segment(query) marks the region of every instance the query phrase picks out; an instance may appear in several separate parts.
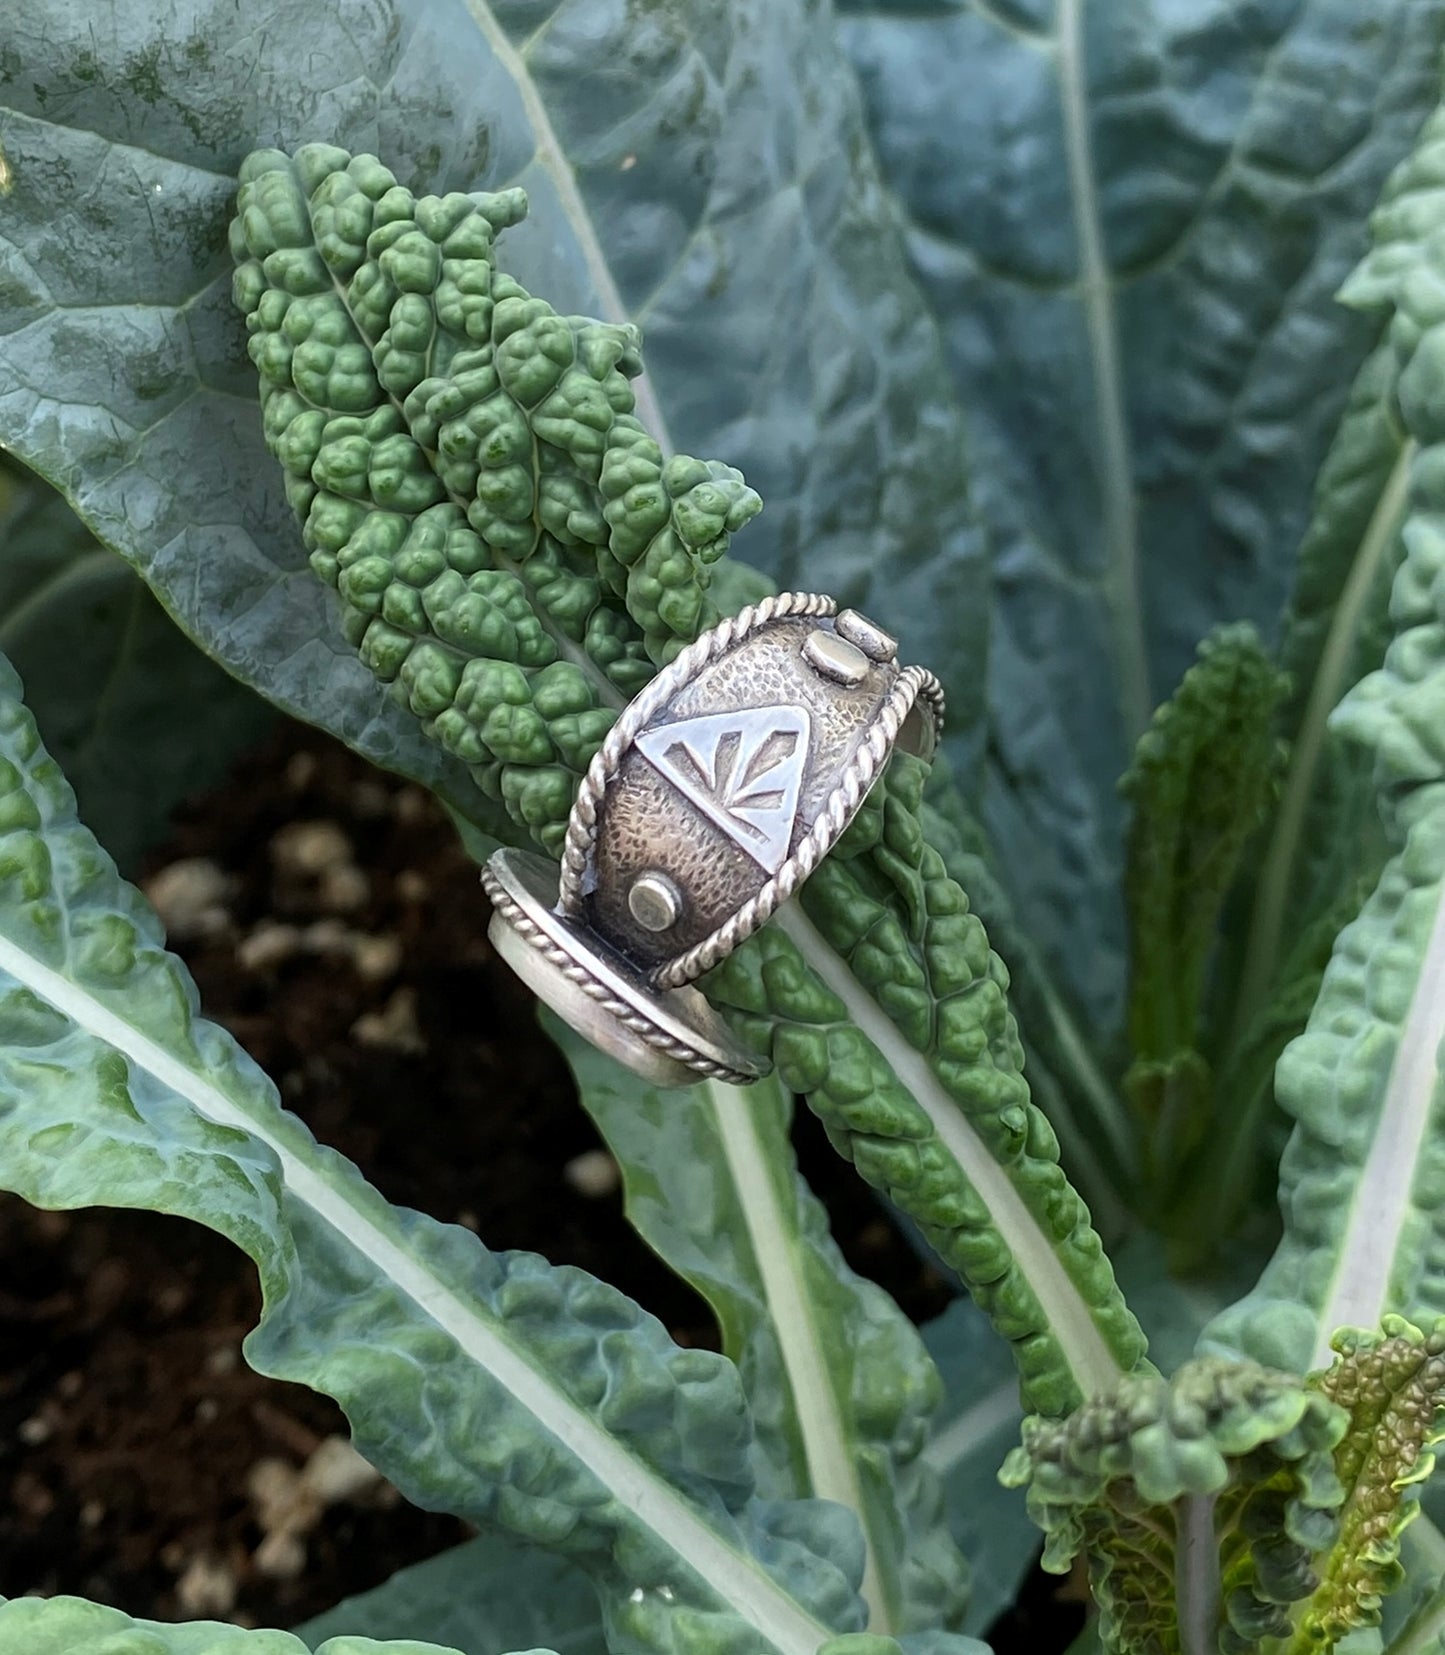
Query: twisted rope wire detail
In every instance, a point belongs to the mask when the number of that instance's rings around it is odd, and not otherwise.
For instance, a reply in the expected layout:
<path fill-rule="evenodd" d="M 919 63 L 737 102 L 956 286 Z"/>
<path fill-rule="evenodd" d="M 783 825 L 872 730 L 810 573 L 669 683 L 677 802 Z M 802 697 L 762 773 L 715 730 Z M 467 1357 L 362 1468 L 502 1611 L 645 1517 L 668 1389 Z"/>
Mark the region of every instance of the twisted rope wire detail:
<path fill-rule="evenodd" d="M 708 663 L 771 620 L 792 616 L 832 616 L 838 608 L 834 599 L 822 594 L 780 593 L 744 608 L 686 647 L 622 712 L 592 759 L 581 783 L 569 817 L 560 866 L 558 912 L 570 917 L 580 916 L 587 865 L 597 836 L 598 809 L 605 793 L 640 730 Z"/>
<path fill-rule="evenodd" d="M 709 1058 L 696 1050 L 692 1045 L 669 1034 L 615 994 L 533 920 L 500 883 L 489 867 L 483 866 L 481 877 L 484 889 L 495 908 L 522 939 L 612 1017 L 659 1052 L 710 1079 L 737 1085 L 749 1085 L 757 1076 Z"/>
<path fill-rule="evenodd" d="M 903 722 L 918 699 L 929 705 L 939 727 L 944 715 L 944 694 L 937 678 L 929 670 L 915 666 L 901 670 L 864 742 L 860 745 L 802 841 L 779 870 L 725 922 L 689 950 L 654 969 L 650 980 L 662 989 L 681 987 L 715 967 L 761 926 L 806 881 L 844 831 L 890 755 Z"/>

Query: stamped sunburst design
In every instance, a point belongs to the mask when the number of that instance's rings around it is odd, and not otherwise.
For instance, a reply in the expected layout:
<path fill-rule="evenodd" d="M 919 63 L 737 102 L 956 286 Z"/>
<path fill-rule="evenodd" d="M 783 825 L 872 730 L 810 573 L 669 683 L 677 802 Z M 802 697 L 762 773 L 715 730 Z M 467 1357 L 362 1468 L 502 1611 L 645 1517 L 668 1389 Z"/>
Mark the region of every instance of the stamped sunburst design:
<path fill-rule="evenodd" d="M 637 749 L 690 802 L 697 807 L 770 875 L 787 859 L 797 812 L 810 734 L 810 714 L 801 706 L 787 705 L 697 716 L 639 734 Z"/>

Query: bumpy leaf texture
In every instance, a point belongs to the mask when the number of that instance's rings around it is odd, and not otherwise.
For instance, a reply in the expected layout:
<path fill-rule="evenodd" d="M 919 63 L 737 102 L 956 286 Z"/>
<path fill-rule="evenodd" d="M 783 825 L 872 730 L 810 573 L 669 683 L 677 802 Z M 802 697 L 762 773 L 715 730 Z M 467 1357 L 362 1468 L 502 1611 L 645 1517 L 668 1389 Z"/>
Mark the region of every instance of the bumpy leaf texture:
<path fill-rule="evenodd" d="M 938 850 L 950 877 L 965 890 L 998 955 L 1009 964 L 1010 1001 L 1019 1020 L 1030 1089 L 1059 1138 L 1062 1163 L 1086 1200 L 1094 1221 L 1108 1244 L 1117 1239 L 1128 1224 L 1123 1195 L 1138 1188 L 1136 1127 L 1121 1094 L 1086 1034 L 1078 1007 L 1058 977 L 1050 971 L 1038 946 L 1024 929 L 1002 879 L 996 857 L 979 820 L 950 779 L 946 765 L 936 760 L 919 817 L 928 840 Z"/>
<path fill-rule="evenodd" d="M 0 1640 L 11 1655 L 308 1655 L 308 1646 L 298 1637 L 286 1632 L 244 1629 L 220 1623 L 202 1622 L 175 1625 L 133 1618 L 118 1610 L 72 1597 L 0 1599 Z M 350 1635 L 333 1638 L 322 1644 L 315 1655 L 459 1655 L 458 1651 L 432 1643 L 403 1639 L 379 1642 L 370 1638 Z M 549 1655 L 539 1649 L 528 1655 Z"/>
<path fill-rule="evenodd" d="M 186 0 L 162 14 L 147 0 L 116 0 L 100 25 L 88 0 L 49 0 L 43 12 L 11 9 L 0 29 L 0 140 L 8 183 L 0 220 L 0 442 L 61 486 L 99 538 L 131 559 L 182 624 L 233 671 L 291 712 L 330 728 L 378 763 L 411 773 L 475 818 L 487 813 L 476 787 L 361 665 L 337 633 L 333 599 L 311 578 L 278 475 L 265 456 L 224 247 L 241 159 L 259 145 L 327 141 L 382 153 L 403 183 L 418 190 L 527 188 L 532 214 L 512 234 L 511 270 L 558 308 L 646 326 L 652 379 L 639 390 L 641 419 L 667 450 L 667 433 L 752 471 L 773 504 L 753 533 L 753 557 L 849 601 L 873 605 L 948 682 L 952 738 L 974 753 L 986 619 L 982 543 L 962 499 L 960 423 L 931 322 L 906 273 L 828 16 L 766 0 L 636 11 L 592 0 L 469 5 L 465 0 L 260 0 L 239 13 L 229 0 Z"/>
<path fill-rule="evenodd" d="M 380 680 L 398 684 L 423 726 L 556 855 L 577 783 L 624 699 L 718 616 L 704 595 L 706 568 L 762 504 L 732 468 L 663 454 L 635 417 L 629 379 L 641 372 L 637 329 L 559 316 L 495 266 L 494 237 L 526 215 L 525 193 L 413 197 L 375 158 L 311 144 L 294 155 L 260 151 L 245 161 L 231 238 L 237 306 L 246 314 L 250 353 L 259 370 L 268 447 L 282 462 L 314 570 L 341 593 L 345 636 Z"/>
<path fill-rule="evenodd" d="M 1231 903 L 1212 976 L 1205 1038 L 1216 1076 L 1210 1133 L 1190 1169 L 1176 1214 L 1178 1243 L 1205 1259 L 1238 1227 L 1243 1209 L 1271 1210 L 1285 1126 L 1274 1104 L 1274 1071 L 1283 1048 L 1304 1029 L 1338 933 L 1355 917 L 1378 880 L 1390 851 L 1374 787 L 1370 752 L 1329 725 L 1329 717 L 1349 689 L 1382 664 L 1389 637 L 1389 594 L 1404 549 L 1401 537 L 1414 444 L 1404 436 L 1393 402 L 1397 368 L 1393 351 L 1385 344 L 1366 360 L 1316 484 L 1311 522 L 1301 545 L 1280 655 L 1290 686 L 1277 725 L 1290 750 L 1278 807 Z"/>
<path fill-rule="evenodd" d="M 876 150 L 900 217 L 911 266 L 939 321 L 967 425 L 975 501 L 995 547 L 996 605 L 990 663 L 991 755 L 987 816 L 1024 921 L 1100 1027 L 1123 1020 L 1124 922 L 1117 901 L 1121 820 L 1113 786 L 1156 701 L 1182 676 L 1197 642 L 1215 622 L 1250 618 L 1269 636 L 1284 600 L 1315 477 L 1374 327 L 1334 303 L 1335 290 L 1365 249 L 1365 216 L 1435 100 L 1445 6 L 1408 0 L 1318 0 L 1243 8 L 1232 0 L 969 0 L 945 7 L 844 0 L 838 30 L 860 76 Z"/>
<path fill-rule="evenodd" d="M 1221 911 L 1248 840 L 1260 828 L 1276 796 L 1284 753 L 1272 726 L 1285 681 L 1248 623 L 1219 628 L 1201 643 L 1197 658 L 1168 702 L 1158 709 L 1120 786 L 1133 808 L 1127 848 L 1125 890 L 1130 936 L 1129 1036 L 1133 1061 L 1125 1081 L 1147 1143 L 1150 1190 L 1164 1214 L 1174 1203 L 1177 1172 L 1206 1132 L 1211 1114 L 1210 1076 L 1198 1035 L 1205 985 Z"/>
<path fill-rule="evenodd" d="M 619 361 L 629 337 L 582 321 L 563 325 L 496 273 L 490 254 L 493 221 L 520 215 L 519 199 L 413 197 L 368 159 L 312 145 L 290 161 L 268 152 L 246 161 L 232 244 L 273 433 L 319 569 L 350 605 L 352 635 L 373 671 L 395 679 L 413 707 L 544 848 L 558 851 L 577 780 L 624 696 L 649 670 L 643 646 L 658 610 L 651 580 L 636 594 L 626 565 L 655 539 L 665 539 L 680 638 L 706 624 L 700 551 L 725 529 L 729 512 L 755 505 L 740 480 L 691 461 L 705 533 L 684 539 L 649 441 L 637 431 Z M 1112 1380 L 1142 1356 L 1142 1337 L 1120 1299 L 1084 1206 L 1059 1171 L 1057 1141 L 1022 1084 L 1020 1046 L 1003 993 L 1007 977 L 917 822 L 923 766 L 898 762 L 894 791 L 878 788 L 837 854 L 809 884 L 806 916 L 793 911 L 714 973 L 710 991 L 741 1012 L 744 1033 L 773 1050 L 787 1084 L 803 1092 L 865 1175 L 915 1216 L 1017 1348 L 1032 1405 L 1052 1414 Z M 491 351 L 428 354 L 426 333 L 393 391 L 395 341 L 416 314 L 443 321 L 465 291 L 476 295 L 473 328 Z M 819 1041 L 818 1020 L 839 1021 L 825 980 L 831 970 L 847 981 L 854 1026 Z M 551 332 L 551 355 L 523 336 L 515 353 L 532 378 L 498 366 L 526 315 Z M 495 473 L 483 463 L 495 430 L 531 427 L 534 444 L 499 441 Z M 403 289 L 392 252 L 418 239 L 413 290 Z M 796 948 L 789 935 L 804 937 L 800 971 L 769 968 L 770 950 Z M 304 336 L 314 307 L 337 331 L 317 354 Z M 374 436 L 354 428 L 353 402 L 387 427 Z M 630 487 L 609 489 L 610 464 L 620 451 Z M 445 249 L 464 230 L 486 254 Z M 434 544 L 427 527 L 433 511 L 450 514 Z"/>
<path fill-rule="evenodd" d="M 1254 1291 L 1206 1330 L 1209 1342 L 1300 1373 L 1329 1363 L 1333 1332 L 1342 1327 L 1376 1327 L 1390 1310 L 1419 1320 L 1440 1314 L 1442 1230 L 1440 1188 L 1445 1098 L 1438 1061 L 1445 1023 L 1445 554 L 1445 302 L 1445 115 L 1434 114 L 1413 156 L 1396 171 L 1372 226 L 1376 245 L 1346 291 L 1354 302 L 1386 311 L 1396 364 L 1395 409 L 1410 443 L 1403 561 L 1395 579 L 1390 614 L 1393 636 L 1382 666 L 1355 686 L 1334 715 L 1334 727 L 1372 755 L 1376 791 L 1396 850 L 1358 918 L 1340 934 L 1307 1029 L 1280 1058 L 1276 1092 L 1296 1123 L 1280 1170 L 1285 1237 Z"/>
<path fill-rule="evenodd" d="M 662 441 L 661 408 L 678 404 L 677 428 L 752 468 L 775 502 L 757 530 L 759 554 L 785 579 L 805 560 L 810 581 L 879 611 L 945 679 L 965 757 L 976 725 L 984 628 L 981 545 L 960 491 L 960 420 L 939 361 L 937 334 L 905 272 L 828 15 L 755 1 L 653 17 L 635 42 L 636 16 L 584 1 L 552 12 L 525 4 L 494 11 L 453 0 L 380 0 L 364 11 L 327 0 L 305 11 L 269 0 L 243 17 L 217 0 L 161 20 L 139 0 L 112 8 L 103 31 L 80 0 L 55 0 L 39 29 L 17 16 L 0 69 L 7 174 L 0 314 L 7 377 L 0 384 L 0 438 L 61 484 L 102 539 L 125 552 L 205 645 L 281 705 L 324 724 L 376 761 L 413 775 L 493 832 L 512 831 L 461 763 L 448 758 L 342 645 L 324 587 L 312 578 L 244 401 L 252 385 L 218 254 L 242 153 L 257 141 L 296 144 L 318 136 L 385 152 L 407 186 L 527 186 L 532 216 L 514 231 L 517 273 L 559 307 L 644 320 L 653 342 L 655 386 L 641 390 L 641 417 Z M 1092 1303 L 1117 1316 L 1103 1265 L 1090 1263 L 1085 1292 L 1053 1262 L 1053 1236 L 1002 1188 L 989 1208 L 1023 1226 L 1010 1249 L 1030 1255 L 1058 1289 L 1018 1333 L 1043 1349 L 1051 1326 L 1079 1330 L 1056 1401 L 1110 1380 L 1119 1360 L 1093 1329 Z M 332 71 L 321 99 L 296 66 L 324 60 Z M 939 1121 L 956 1108 L 931 1080 L 924 1088 Z M 879 1027 L 872 1046 L 899 1047 L 897 1032 Z M 1051 1154 L 1048 1134 L 1035 1130 L 1030 1155 Z M 1066 1231 L 1080 1228 L 1078 1204 L 1063 1203 Z M 533 802 L 550 814 L 551 784 Z M 973 1198 L 969 1226 L 987 1222 Z"/>
<path fill-rule="evenodd" d="M 1348 1413 L 1349 1425 L 1336 1451 L 1336 1469 L 1345 1490 L 1338 1539 L 1318 1566 L 1321 1582 L 1295 1625 L 1287 1655 L 1301 1655 L 1334 1644 L 1353 1629 L 1380 1624 L 1382 1599 L 1404 1581 L 1399 1536 L 1418 1512 L 1417 1492 L 1435 1467 L 1433 1448 L 1445 1430 L 1445 1324 L 1438 1324 L 1427 1334 L 1400 1317 L 1387 1316 L 1380 1331 L 1344 1330 L 1333 1340 L 1338 1361 L 1311 1382 L 1322 1395 Z"/>
<path fill-rule="evenodd" d="M 1204 978 L 1225 895 L 1232 884 L 1245 841 L 1261 824 L 1274 796 L 1283 754 L 1273 730 L 1275 708 L 1287 685 L 1251 626 L 1235 624 L 1209 634 L 1173 696 L 1157 710 L 1119 787 L 1132 806 L 1125 888 L 1132 932 L 1130 1042 L 1136 1057 L 1161 1061 L 1196 1046 Z"/>
<path fill-rule="evenodd" d="M 1329 716 L 1349 689 L 1381 665 L 1390 635 L 1389 594 L 1403 550 L 1400 532 L 1407 507 L 1409 468 L 1416 446 L 1404 436 L 1393 402 L 1397 368 L 1394 351 L 1384 344 L 1365 361 L 1317 483 L 1310 525 L 1300 546 L 1295 585 L 1286 616 L 1280 659 L 1291 685 L 1279 723 L 1291 747 L 1284 789 L 1258 873 L 1238 965 L 1228 975 L 1233 987 L 1229 1038 L 1244 1039 L 1251 1021 L 1270 1017 L 1269 997 L 1292 989 L 1291 943 L 1323 915 L 1337 908 L 1340 891 L 1368 877 L 1372 886 L 1389 852 L 1378 819 L 1368 751 L 1329 727 Z"/>
<path fill-rule="evenodd" d="M 1105 1649 L 1129 1655 L 1171 1655 L 1213 1647 L 1238 1655 L 1290 1630 L 1289 1607 L 1315 1586 L 1309 1556 L 1332 1538 L 1342 1494 L 1331 1453 L 1347 1426 L 1343 1410 L 1284 1375 L 1247 1364 L 1204 1359 L 1189 1361 L 1169 1380 L 1131 1375 L 1113 1396 L 1092 1399 L 1065 1422 L 1025 1421 L 1023 1444 L 1010 1455 L 1002 1475 L 1009 1484 L 1027 1486 L 1029 1510 L 1046 1534 L 1044 1567 L 1065 1573 L 1076 1556 L 1087 1552 Z"/>
<path fill-rule="evenodd" d="M 800 905 L 736 952 L 708 979 L 709 994 L 735 1011 L 738 1028 L 769 1051 L 785 1084 L 805 1096 L 837 1148 L 916 1222 L 942 1259 L 957 1271 L 999 1332 L 1014 1346 L 1026 1406 L 1048 1415 L 1063 1413 L 1143 1360 L 1144 1337 L 1121 1297 L 1084 1205 L 1059 1168 L 1058 1139 L 1028 1093 L 1017 1031 L 1006 1000 L 1007 972 L 919 823 L 923 766 L 899 756 L 835 851 L 805 886 Z"/>

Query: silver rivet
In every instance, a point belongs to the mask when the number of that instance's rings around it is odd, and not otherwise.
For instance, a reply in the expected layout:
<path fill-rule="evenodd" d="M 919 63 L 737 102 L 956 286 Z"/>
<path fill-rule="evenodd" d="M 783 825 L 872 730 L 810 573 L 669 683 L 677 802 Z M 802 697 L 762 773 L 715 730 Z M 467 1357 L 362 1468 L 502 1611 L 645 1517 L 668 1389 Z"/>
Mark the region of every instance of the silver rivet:
<path fill-rule="evenodd" d="M 835 626 L 838 634 L 862 650 L 874 662 L 885 663 L 896 658 L 898 646 L 896 639 L 855 610 L 845 608 L 836 615 Z"/>
<path fill-rule="evenodd" d="M 869 661 L 860 649 L 834 632 L 818 629 L 811 632 L 804 643 L 802 652 L 805 660 L 821 675 L 845 686 L 856 686 L 868 676 Z"/>
<path fill-rule="evenodd" d="M 645 929 L 654 933 L 668 930 L 681 916 L 683 904 L 681 894 L 672 880 L 660 872 L 650 871 L 637 876 L 628 890 L 628 905 L 633 918 Z"/>

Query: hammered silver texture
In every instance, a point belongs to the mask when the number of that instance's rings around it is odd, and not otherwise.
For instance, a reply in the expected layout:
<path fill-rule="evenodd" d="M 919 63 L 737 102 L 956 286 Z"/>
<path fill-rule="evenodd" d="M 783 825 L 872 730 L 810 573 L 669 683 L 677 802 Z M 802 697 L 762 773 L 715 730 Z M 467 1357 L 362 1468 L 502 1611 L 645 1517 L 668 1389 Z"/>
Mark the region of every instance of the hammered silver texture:
<path fill-rule="evenodd" d="M 760 629 L 702 669 L 636 739 L 600 803 L 594 852 L 595 886 L 582 911 L 589 923 L 641 965 L 654 968 L 702 942 L 775 875 L 810 828 L 867 734 L 897 671 L 857 656 L 867 669 L 858 683 L 848 686 L 814 668 L 803 654 L 812 635 L 828 625 L 817 617 L 780 620 Z M 651 872 L 665 873 L 683 895 L 683 913 L 663 932 L 645 930 L 632 915 L 627 895 L 634 880 Z"/>
<path fill-rule="evenodd" d="M 562 861 L 560 909 L 588 922 L 662 987 L 679 987 L 712 968 L 802 883 L 852 819 L 897 741 L 930 757 L 943 715 L 942 691 L 931 674 L 918 667 L 898 668 L 894 640 L 851 610 L 840 617 L 853 639 L 837 635 L 833 599 L 813 594 L 781 594 L 723 623 L 690 646 L 627 707 L 590 766 L 574 804 Z M 683 899 L 673 924 L 659 928 L 639 924 L 630 895 L 637 881 L 670 880 Z"/>

